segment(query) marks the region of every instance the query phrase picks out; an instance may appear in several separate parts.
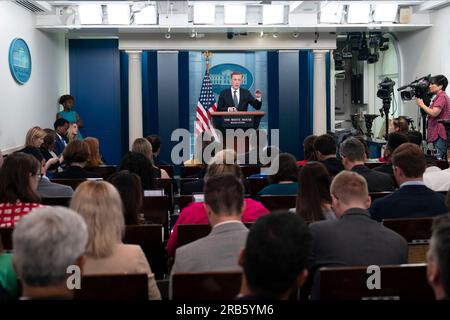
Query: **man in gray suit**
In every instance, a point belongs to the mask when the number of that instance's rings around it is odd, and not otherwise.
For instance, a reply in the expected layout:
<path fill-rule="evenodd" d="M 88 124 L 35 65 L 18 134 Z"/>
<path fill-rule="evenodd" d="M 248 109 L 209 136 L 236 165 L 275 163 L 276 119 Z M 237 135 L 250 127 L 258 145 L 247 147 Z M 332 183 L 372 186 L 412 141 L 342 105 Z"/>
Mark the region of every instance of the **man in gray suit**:
<path fill-rule="evenodd" d="M 41 197 L 71 197 L 73 194 L 73 189 L 69 186 L 64 185 L 55 183 L 52 183 L 44 174 L 39 180 L 37 191 Z"/>
<path fill-rule="evenodd" d="M 235 177 L 231 175 L 225 175 L 209 178 L 205 183 L 204 191 L 205 207 L 209 222 L 212 227 L 211 233 L 206 237 L 176 249 L 175 262 L 172 269 L 172 274 L 179 273 L 242 270 L 238 263 L 238 259 L 241 251 L 245 246 L 248 230 L 245 225 L 241 222 L 241 216 L 244 206 L 244 188 L 241 182 Z"/>
<path fill-rule="evenodd" d="M 366 180 L 356 172 L 343 171 L 334 178 L 330 188 L 332 199 L 332 206 L 338 220 L 318 222 L 310 225 L 313 241 L 312 259 L 313 263 L 312 274 L 316 273 L 311 297 L 316 300 L 319 296 L 319 282 L 318 269 L 325 266 L 334 267 L 345 266 L 368 265 L 407 264 L 408 248 L 406 240 L 398 234 L 382 225 L 376 221 L 372 220 L 367 209 L 370 207 L 371 201 Z"/>

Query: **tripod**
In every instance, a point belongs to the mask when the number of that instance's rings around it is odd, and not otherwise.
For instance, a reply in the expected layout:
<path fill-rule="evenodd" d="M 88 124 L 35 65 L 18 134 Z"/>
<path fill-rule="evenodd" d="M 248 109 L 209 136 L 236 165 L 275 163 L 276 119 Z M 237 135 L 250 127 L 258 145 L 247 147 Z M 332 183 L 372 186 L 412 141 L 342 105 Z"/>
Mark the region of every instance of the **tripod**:
<path fill-rule="evenodd" d="M 389 97 L 384 97 L 382 100 L 382 109 L 384 113 L 385 117 L 385 140 L 387 140 L 389 132 L 389 112 L 392 99 L 391 95 L 387 96 Z"/>

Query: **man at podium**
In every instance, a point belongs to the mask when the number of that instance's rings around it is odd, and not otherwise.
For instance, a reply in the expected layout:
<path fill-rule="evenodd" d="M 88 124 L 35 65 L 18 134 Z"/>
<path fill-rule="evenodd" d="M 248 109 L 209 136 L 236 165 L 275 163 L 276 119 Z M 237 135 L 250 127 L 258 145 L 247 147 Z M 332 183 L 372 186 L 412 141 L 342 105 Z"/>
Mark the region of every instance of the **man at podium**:
<path fill-rule="evenodd" d="M 230 89 L 226 89 L 221 92 L 219 96 L 217 107 L 217 111 L 226 111 L 230 112 L 237 111 L 247 111 L 249 104 L 257 110 L 261 109 L 262 104 L 261 100 L 262 96 L 262 92 L 258 88 L 255 92 L 255 96 L 254 98 L 248 89 L 239 88 L 242 82 L 243 74 L 238 72 L 233 72 L 231 75 L 231 83 L 232 85 Z"/>

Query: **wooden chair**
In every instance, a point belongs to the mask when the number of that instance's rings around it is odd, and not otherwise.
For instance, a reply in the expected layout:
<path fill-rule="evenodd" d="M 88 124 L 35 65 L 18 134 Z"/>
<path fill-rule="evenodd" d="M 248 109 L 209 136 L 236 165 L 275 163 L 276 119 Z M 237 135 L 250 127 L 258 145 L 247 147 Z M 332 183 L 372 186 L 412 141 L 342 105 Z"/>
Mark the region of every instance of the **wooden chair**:
<path fill-rule="evenodd" d="M 171 212 L 172 205 L 168 196 L 154 196 L 150 197 L 143 197 L 143 203 L 141 211 L 144 215 L 145 220 L 147 224 L 161 224 L 164 228 L 164 236 L 168 238 L 169 228 L 169 216 Z"/>
<path fill-rule="evenodd" d="M 180 178 L 187 178 L 196 176 L 198 179 L 198 175 L 206 168 L 206 165 L 196 165 L 192 166 L 181 166 L 181 169 Z"/>
<path fill-rule="evenodd" d="M 356 267 L 320 268 L 320 299 L 323 300 L 422 300 L 434 300 L 434 295 L 432 290 L 427 282 L 426 269 L 426 264 L 414 265 L 402 265 L 380 266 L 380 289 L 368 289 L 367 280 L 374 272 L 367 273 L 367 266 Z"/>
<path fill-rule="evenodd" d="M 162 189 L 164 190 L 164 194 L 168 196 L 170 200 L 171 204 L 173 204 L 173 193 L 174 195 L 173 188 L 173 184 L 172 179 L 157 179 L 157 180 L 156 184 L 158 189 Z"/>
<path fill-rule="evenodd" d="M 208 224 L 181 224 L 177 226 L 178 230 L 178 235 L 177 248 L 207 236 L 211 230 L 211 226 Z M 250 229 L 253 224 L 252 222 L 248 222 L 244 225 Z"/>
<path fill-rule="evenodd" d="M 244 177 L 245 178 L 249 177 L 254 174 L 260 174 L 261 172 L 261 168 L 263 167 L 256 165 L 242 165 L 240 166 Z"/>
<path fill-rule="evenodd" d="M 8 228 L 0 228 L 0 238 L 3 245 L 3 248 L 7 251 L 12 251 L 13 247 L 12 243 L 12 238 L 13 228 Z"/>
<path fill-rule="evenodd" d="M 383 225 L 403 236 L 408 242 L 408 263 L 421 263 L 426 262 L 426 254 L 429 244 L 429 240 L 431 237 L 431 227 L 433 218 L 429 217 L 424 217 L 422 218 L 409 218 L 389 219 L 385 219 L 382 221 Z"/>
<path fill-rule="evenodd" d="M 260 196 L 260 201 L 267 209 L 271 211 L 278 210 L 288 210 L 291 208 L 295 208 L 296 206 L 296 196 L 294 195 L 263 195 L 265 196 Z"/>
<path fill-rule="evenodd" d="M 449 168 L 449 163 L 447 161 L 443 160 L 436 160 L 436 164 L 440 169 L 444 170 L 448 168 Z"/>
<path fill-rule="evenodd" d="M 59 206 L 68 207 L 71 199 L 71 197 L 45 197 L 41 199 L 41 203 L 42 205 L 53 206 Z"/>
<path fill-rule="evenodd" d="M 178 200 L 178 204 L 180 212 L 191 203 L 193 202 L 193 196 L 191 195 L 181 195 L 176 199 Z"/>
<path fill-rule="evenodd" d="M 159 165 L 158 168 L 159 168 L 166 171 L 168 174 L 170 178 L 174 178 L 174 166 L 172 165 Z"/>
<path fill-rule="evenodd" d="M 95 172 L 101 175 L 101 177 L 105 180 L 106 180 L 112 175 L 117 172 L 117 166 L 113 165 L 99 165 L 101 166 L 93 167 L 85 167 L 85 169 L 86 171 Z"/>
<path fill-rule="evenodd" d="M 380 198 L 384 197 L 393 193 L 394 192 L 386 191 L 384 192 L 373 192 L 369 193 L 370 198 L 371 196 L 372 201 L 373 201 Z"/>
<path fill-rule="evenodd" d="M 238 295 L 240 288 L 242 275 L 241 272 L 209 272 L 207 273 L 186 273 L 174 274 L 172 277 L 172 300 L 232 300 Z"/>
<path fill-rule="evenodd" d="M 148 278 L 146 274 L 121 274 L 119 275 L 95 275 L 83 276 L 81 280 L 81 289 L 74 289 L 74 299 L 79 300 L 148 300 Z"/>
<path fill-rule="evenodd" d="M 161 279 L 167 274 L 167 259 L 164 244 L 164 230 L 162 224 L 150 224 L 146 225 L 130 225 L 126 226 L 123 242 L 127 244 L 132 244 L 139 245 L 144 252 L 150 265 L 152 270 L 155 274 L 156 278 Z"/>
<path fill-rule="evenodd" d="M 87 181 L 87 179 L 51 179 L 51 182 L 69 186 L 74 190 L 82 183 L 85 181 Z"/>
<path fill-rule="evenodd" d="M 248 183 L 250 187 L 250 191 L 252 196 L 254 196 L 260 191 L 264 188 L 269 185 L 268 179 L 266 178 L 247 178 L 246 180 Z"/>

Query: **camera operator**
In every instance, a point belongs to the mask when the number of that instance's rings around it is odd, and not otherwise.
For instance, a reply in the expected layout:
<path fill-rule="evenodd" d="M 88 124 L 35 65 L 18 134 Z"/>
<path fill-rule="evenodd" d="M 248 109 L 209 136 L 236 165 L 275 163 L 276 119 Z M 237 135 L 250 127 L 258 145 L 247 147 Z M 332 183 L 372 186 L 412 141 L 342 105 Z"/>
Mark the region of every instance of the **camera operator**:
<path fill-rule="evenodd" d="M 443 75 L 438 75 L 431 78 L 430 81 L 429 89 L 431 93 L 435 94 L 435 97 L 428 108 L 422 99 L 416 98 L 416 102 L 419 107 L 428 114 L 428 119 L 427 138 L 428 142 L 433 143 L 434 148 L 437 152 L 437 159 L 440 160 L 444 159 L 446 152 L 446 143 L 447 137 L 445 127 L 437 120 L 450 120 L 450 100 L 445 91 L 448 84 L 447 78 Z"/>

